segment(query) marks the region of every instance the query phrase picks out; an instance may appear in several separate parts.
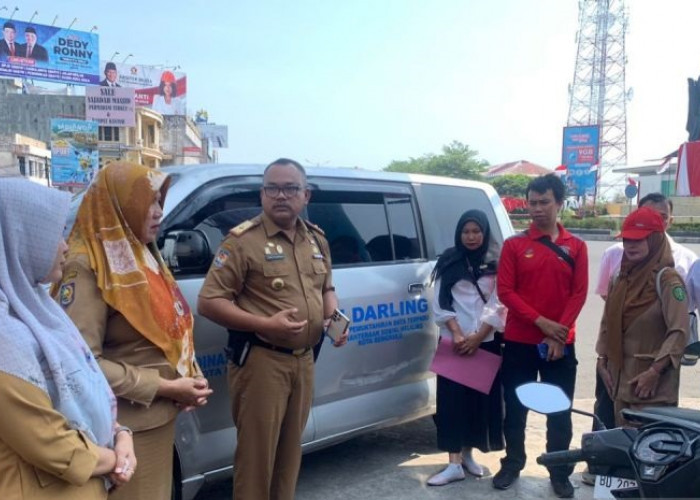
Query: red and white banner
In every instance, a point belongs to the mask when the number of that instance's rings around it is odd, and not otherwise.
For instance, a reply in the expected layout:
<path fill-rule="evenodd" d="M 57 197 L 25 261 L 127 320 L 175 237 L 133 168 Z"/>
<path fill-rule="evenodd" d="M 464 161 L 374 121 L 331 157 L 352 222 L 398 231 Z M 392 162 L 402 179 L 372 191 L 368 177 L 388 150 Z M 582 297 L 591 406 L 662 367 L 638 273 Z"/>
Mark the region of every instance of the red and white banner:
<path fill-rule="evenodd" d="M 679 149 L 678 158 L 678 167 L 676 177 L 676 196 L 700 196 L 700 141 L 695 141 L 682 144 Z"/>

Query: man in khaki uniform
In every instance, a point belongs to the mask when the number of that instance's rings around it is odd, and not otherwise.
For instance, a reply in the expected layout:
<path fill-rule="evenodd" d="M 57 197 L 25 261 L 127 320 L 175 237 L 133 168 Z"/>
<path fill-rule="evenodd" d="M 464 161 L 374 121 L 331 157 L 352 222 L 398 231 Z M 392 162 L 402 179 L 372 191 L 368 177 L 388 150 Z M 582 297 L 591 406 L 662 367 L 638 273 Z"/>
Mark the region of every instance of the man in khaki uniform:
<path fill-rule="evenodd" d="M 309 414 L 313 393 L 313 347 L 319 342 L 323 329 L 324 318 L 329 318 L 337 306 L 337 298 L 332 284 L 329 246 L 321 230 L 299 218 L 310 197 L 304 168 L 295 161 L 283 158 L 271 163 L 265 170 L 261 192 L 262 214 L 233 228 L 220 247 L 199 293 L 198 313 L 230 329 L 228 374 L 233 416 L 238 439 L 234 462 L 234 496 L 236 500 L 293 500 L 301 458 L 301 437 Z M 348 341 L 346 331 L 335 345 L 342 345 Z"/>

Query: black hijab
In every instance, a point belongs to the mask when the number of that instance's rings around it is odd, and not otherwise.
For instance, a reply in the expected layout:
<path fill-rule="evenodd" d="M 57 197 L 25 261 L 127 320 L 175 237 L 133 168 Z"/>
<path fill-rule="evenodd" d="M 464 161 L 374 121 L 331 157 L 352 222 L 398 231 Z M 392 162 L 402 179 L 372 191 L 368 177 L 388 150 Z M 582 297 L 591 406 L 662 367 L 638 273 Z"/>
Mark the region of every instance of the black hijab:
<path fill-rule="evenodd" d="M 489 223 L 486 214 L 482 211 L 474 209 L 463 213 L 459 220 L 455 229 L 454 242 L 456 246 L 446 249 L 438 260 L 432 274 L 433 281 L 439 279 L 441 280 L 438 298 L 441 309 L 454 311 L 451 289 L 459 280 L 466 279 L 475 285 L 484 299 L 476 282 L 481 276 L 496 273 L 496 261 L 485 262 L 486 255 L 488 250 L 491 236 Z M 461 236 L 463 229 L 467 222 L 474 222 L 479 226 L 484 236 L 482 245 L 474 250 L 469 250 L 461 243 Z"/>

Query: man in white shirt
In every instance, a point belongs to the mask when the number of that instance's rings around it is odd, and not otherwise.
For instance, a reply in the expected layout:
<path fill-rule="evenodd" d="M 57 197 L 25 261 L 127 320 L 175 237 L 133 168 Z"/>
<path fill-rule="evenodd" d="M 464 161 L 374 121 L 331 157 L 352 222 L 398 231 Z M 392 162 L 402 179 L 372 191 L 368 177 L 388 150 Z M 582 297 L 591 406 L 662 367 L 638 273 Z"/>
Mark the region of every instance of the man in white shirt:
<path fill-rule="evenodd" d="M 601 258 L 597 285 L 595 291 L 604 301 L 607 297 L 610 281 L 619 273 L 623 252 L 623 243 L 619 242 L 606 249 Z M 615 428 L 614 407 L 600 376 L 596 372 L 596 380 L 594 412 L 607 428 Z M 639 201 L 638 208 L 645 207 L 651 208 L 660 214 L 664 222 L 665 229 L 667 232 L 673 221 L 672 213 L 673 209 L 672 201 L 660 193 L 649 193 Z M 697 256 L 693 251 L 677 243 L 667 234 L 674 258 L 675 268 L 682 278 L 686 281 L 690 269 Z M 588 484 L 593 484 L 594 479 L 587 471 L 583 473 L 583 481 Z M 594 421 L 593 430 L 600 430 Z"/>

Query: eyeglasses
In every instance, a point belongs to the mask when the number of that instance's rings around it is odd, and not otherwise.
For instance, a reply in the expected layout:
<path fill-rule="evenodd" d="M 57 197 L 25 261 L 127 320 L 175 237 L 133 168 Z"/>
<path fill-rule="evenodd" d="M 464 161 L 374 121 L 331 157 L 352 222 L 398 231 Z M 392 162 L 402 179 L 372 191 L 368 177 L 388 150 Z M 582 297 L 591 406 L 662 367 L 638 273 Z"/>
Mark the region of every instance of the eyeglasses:
<path fill-rule="evenodd" d="M 287 197 L 295 197 L 298 193 L 304 189 L 304 187 L 297 185 L 289 185 L 281 186 L 271 185 L 267 185 L 262 187 L 263 190 L 266 196 L 271 197 L 277 197 L 281 192 Z"/>

